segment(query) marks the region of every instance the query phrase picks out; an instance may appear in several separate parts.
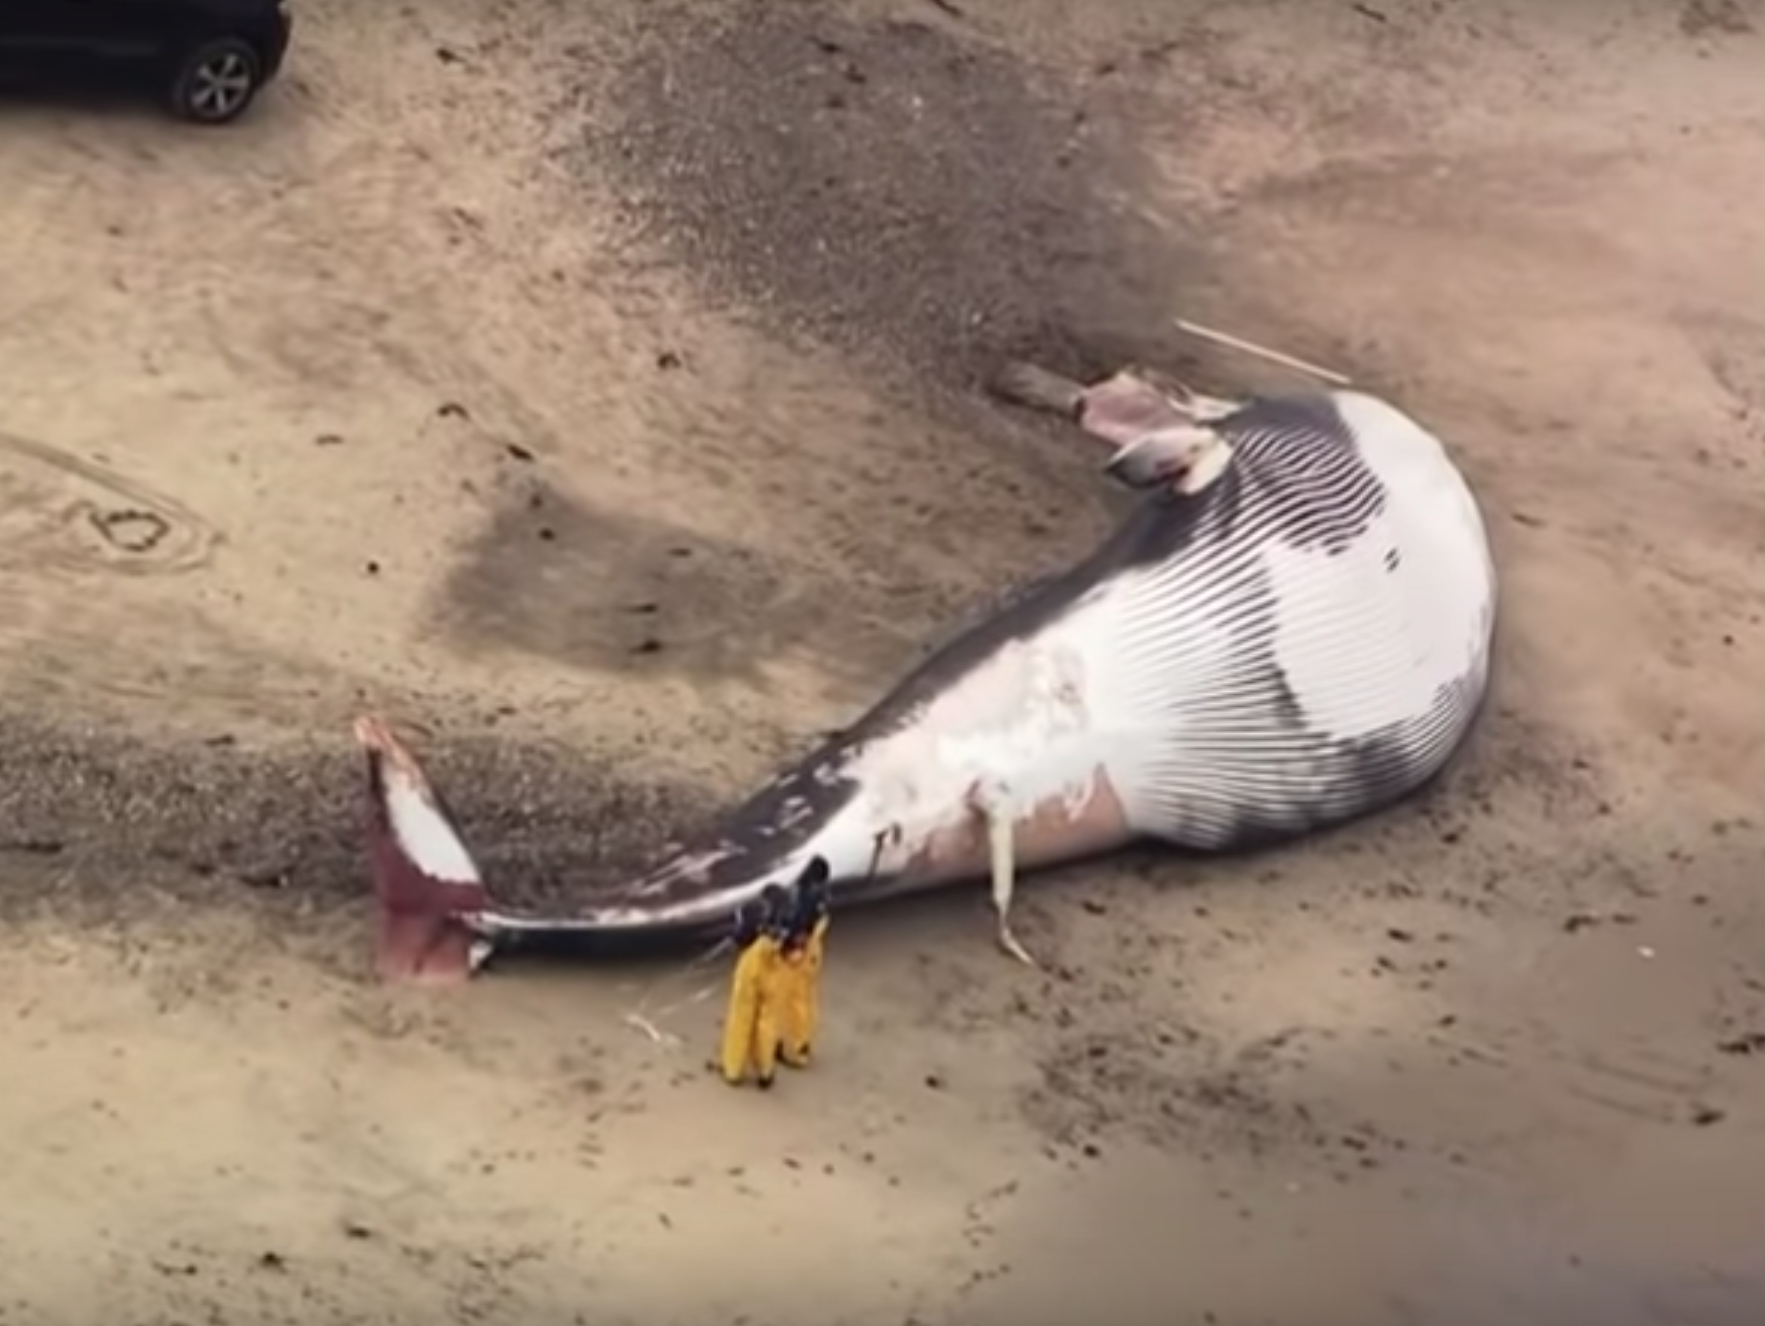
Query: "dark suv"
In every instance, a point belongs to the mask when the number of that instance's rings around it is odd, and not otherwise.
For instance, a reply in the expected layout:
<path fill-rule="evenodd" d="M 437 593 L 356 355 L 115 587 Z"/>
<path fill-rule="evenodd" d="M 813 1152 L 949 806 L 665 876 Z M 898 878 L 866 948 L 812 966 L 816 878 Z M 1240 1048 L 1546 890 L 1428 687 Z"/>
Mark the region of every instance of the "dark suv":
<path fill-rule="evenodd" d="M 111 71 L 144 73 L 176 114 L 198 124 L 217 125 L 235 120 L 249 107 L 259 90 L 278 73 L 287 49 L 292 25 L 286 0 L 0 0 L 0 64 L 8 73 L 32 80 Z"/>

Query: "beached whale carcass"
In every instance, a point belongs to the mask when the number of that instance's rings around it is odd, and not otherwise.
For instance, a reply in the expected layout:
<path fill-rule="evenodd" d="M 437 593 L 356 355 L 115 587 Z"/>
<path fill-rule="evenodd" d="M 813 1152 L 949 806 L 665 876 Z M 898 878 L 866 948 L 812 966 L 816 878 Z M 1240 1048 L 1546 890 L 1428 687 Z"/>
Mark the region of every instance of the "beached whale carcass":
<path fill-rule="evenodd" d="M 1216 401 L 1129 371 L 1087 389 L 1023 369 L 1017 396 L 1063 412 L 1114 449 L 1105 471 L 1140 494 L 1123 523 L 1090 556 L 1020 592 L 936 651 L 861 717 L 738 806 L 707 837 L 671 854 L 648 874 L 612 885 L 586 881 L 580 906 L 555 915 L 499 907 L 412 753 L 376 718 L 356 724 L 370 771 L 371 852 L 381 912 L 379 966 L 389 978 L 460 978 L 499 947 L 532 935 L 701 937 L 719 932 L 742 904 L 821 857 L 830 867 L 834 907 L 975 878 L 991 878 L 1002 945 L 1025 958 L 1009 927 L 1015 872 L 1108 851 L 1140 838 L 1214 851 L 1293 838 L 1389 806 L 1429 782 L 1468 736 L 1486 694 L 1497 601 L 1496 573 L 1477 501 L 1442 442 L 1390 403 L 1350 389 Z"/>

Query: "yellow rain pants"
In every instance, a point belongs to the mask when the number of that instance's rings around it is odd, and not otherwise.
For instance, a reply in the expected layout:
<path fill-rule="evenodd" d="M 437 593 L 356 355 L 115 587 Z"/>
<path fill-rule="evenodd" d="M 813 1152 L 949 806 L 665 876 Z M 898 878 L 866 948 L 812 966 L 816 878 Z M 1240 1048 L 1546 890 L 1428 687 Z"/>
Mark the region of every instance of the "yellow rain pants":
<path fill-rule="evenodd" d="M 820 1010 L 820 982 L 829 920 L 825 915 L 819 918 L 803 943 L 782 957 L 780 971 L 781 996 L 780 1028 L 782 1035 L 781 1057 L 786 1064 L 800 1068 L 808 1065 L 819 1030 Z"/>
<path fill-rule="evenodd" d="M 751 1069 L 762 1087 L 770 1086 L 774 1076 L 780 1040 L 781 991 L 778 984 L 782 959 L 779 939 L 763 934 L 744 948 L 735 965 L 723 1032 L 719 1066 L 725 1081 L 732 1085 L 742 1085 Z"/>

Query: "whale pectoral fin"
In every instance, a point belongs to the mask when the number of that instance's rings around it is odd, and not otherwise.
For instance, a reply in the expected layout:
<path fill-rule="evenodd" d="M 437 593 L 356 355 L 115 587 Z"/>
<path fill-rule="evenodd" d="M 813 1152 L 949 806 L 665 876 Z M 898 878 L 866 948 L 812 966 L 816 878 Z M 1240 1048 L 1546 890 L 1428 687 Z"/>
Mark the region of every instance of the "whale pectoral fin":
<path fill-rule="evenodd" d="M 982 810 L 986 818 L 989 849 L 992 900 L 997 919 L 997 940 L 1001 949 L 1010 956 L 1033 968 L 1040 966 L 1016 937 L 1010 924 L 1010 911 L 1015 885 L 1015 857 L 1014 824 L 1009 812 L 995 806 Z"/>

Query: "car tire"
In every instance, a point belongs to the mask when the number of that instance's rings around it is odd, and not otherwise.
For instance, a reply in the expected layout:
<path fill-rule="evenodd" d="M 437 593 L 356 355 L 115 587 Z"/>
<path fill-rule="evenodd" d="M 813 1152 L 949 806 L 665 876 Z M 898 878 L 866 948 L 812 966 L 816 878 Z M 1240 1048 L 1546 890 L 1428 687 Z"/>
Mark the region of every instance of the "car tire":
<path fill-rule="evenodd" d="M 187 50 L 178 62 L 168 91 L 171 111 L 182 119 L 209 127 L 233 122 L 249 108 L 262 84 L 262 60 L 252 44 L 231 36 L 205 40 Z"/>

